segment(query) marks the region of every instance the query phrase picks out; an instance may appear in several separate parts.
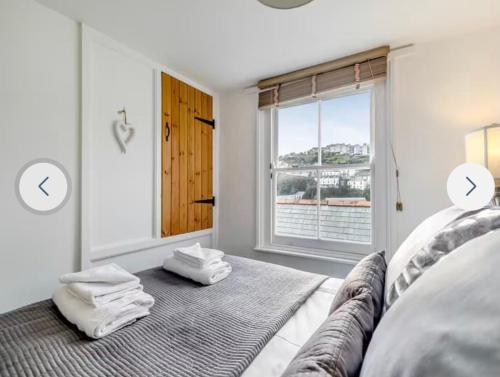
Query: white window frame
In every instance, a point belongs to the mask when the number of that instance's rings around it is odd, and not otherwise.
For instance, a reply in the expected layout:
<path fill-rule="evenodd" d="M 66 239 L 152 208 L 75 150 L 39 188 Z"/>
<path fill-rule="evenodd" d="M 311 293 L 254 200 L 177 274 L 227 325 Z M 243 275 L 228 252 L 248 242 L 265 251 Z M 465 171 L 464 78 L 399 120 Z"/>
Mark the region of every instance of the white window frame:
<path fill-rule="evenodd" d="M 274 223 L 275 219 L 274 208 L 276 189 L 274 181 L 270 175 L 272 169 L 273 153 L 277 153 L 277 137 L 273 137 L 277 112 L 274 108 L 258 111 L 257 138 L 257 199 L 256 250 L 260 251 L 308 257 L 318 259 L 325 259 L 351 263 L 355 263 L 368 254 L 376 250 L 385 250 L 387 237 L 387 177 L 386 173 L 388 144 L 386 136 L 385 107 L 385 81 L 381 80 L 361 85 L 359 89 L 352 87 L 339 89 L 319 95 L 315 98 L 290 102 L 280 108 L 318 101 L 322 101 L 363 92 L 371 92 L 370 168 L 371 173 L 372 231 L 370 244 L 349 241 L 310 239 L 293 236 L 281 236 L 274 235 Z M 333 167 L 301 167 L 286 170 L 331 170 Z M 337 168 L 347 168 L 351 166 L 361 167 L 367 164 L 337 166 Z M 318 138 L 321 146 L 321 129 Z"/>

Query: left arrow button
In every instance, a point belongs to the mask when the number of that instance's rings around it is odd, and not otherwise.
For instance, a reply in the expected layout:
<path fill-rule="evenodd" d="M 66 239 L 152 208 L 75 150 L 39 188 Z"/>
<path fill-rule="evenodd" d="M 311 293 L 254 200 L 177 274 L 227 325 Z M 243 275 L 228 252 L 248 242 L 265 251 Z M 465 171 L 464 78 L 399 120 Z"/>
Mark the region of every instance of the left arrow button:
<path fill-rule="evenodd" d="M 46 177 L 38 186 L 41 191 L 47 196 L 49 196 L 48 192 L 42 187 L 44 183 L 45 184 L 48 181 L 49 177 Z"/>
<path fill-rule="evenodd" d="M 69 199 L 71 192 L 71 180 L 69 175 L 64 167 L 56 161 L 48 159 L 40 159 L 31 161 L 24 165 L 18 173 L 16 180 L 17 194 L 20 203 L 28 210 L 37 214 L 50 214 L 55 212 L 63 206 Z"/>

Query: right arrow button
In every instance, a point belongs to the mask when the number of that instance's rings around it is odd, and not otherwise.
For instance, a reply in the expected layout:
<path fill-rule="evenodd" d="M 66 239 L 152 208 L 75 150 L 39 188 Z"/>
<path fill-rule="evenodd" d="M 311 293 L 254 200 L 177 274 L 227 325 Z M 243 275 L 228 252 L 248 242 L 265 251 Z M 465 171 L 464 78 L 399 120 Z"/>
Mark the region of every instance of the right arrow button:
<path fill-rule="evenodd" d="M 475 190 L 477 186 L 470 178 L 466 176 L 466 179 L 469 181 L 472 186 L 472 187 L 466 194 L 466 196 L 468 196 Z"/>
<path fill-rule="evenodd" d="M 448 195 L 453 204 L 458 207 L 465 210 L 476 210 L 484 207 L 489 204 L 493 197 L 495 188 L 494 180 L 489 170 L 481 165 L 472 163 L 466 163 L 456 167 L 451 173 L 448 178 L 447 185 L 447 189 Z"/>

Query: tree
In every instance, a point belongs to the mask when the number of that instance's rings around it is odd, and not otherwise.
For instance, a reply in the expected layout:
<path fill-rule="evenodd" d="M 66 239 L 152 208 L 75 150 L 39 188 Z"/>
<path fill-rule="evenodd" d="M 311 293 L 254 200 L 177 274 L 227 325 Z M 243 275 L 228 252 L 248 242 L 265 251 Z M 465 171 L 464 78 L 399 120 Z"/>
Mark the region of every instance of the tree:
<path fill-rule="evenodd" d="M 290 173 L 278 173 L 277 186 L 278 195 L 293 195 L 299 192 L 305 192 L 303 198 L 308 199 L 312 199 L 311 194 L 315 191 L 316 183 L 311 171 L 308 176 L 300 175 L 294 175 Z"/>
<path fill-rule="evenodd" d="M 291 167 L 310 166 L 316 164 L 318 161 L 318 148 L 315 147 L 307 151 L 297 153 L 293 152 L 279 157 L 279 160 L 287 166 Z M 322 161 L 323 165 L 350 164 L 365 163 L 369 163 L 369 155 L 357 155 L 345 153 L 331 152 L 324 148 L 322 150 Z"/>
<path fill-rule="evenodd" d="M 291 173 L 278 173 L 277 186 L 277 195 L 293 195 L 299 192 L 304 192 L 303 199 L 317 199 L 317 190 L 316 192 L 317 183 L 313 172 L 311 172 L 307 175 L 298 175 Z M 363 198 L 369 202 L 371 198 L 371 191 L 369 186 L 363 190 L 351 188 L 349 185 L 349 177 L 339 177 L 339 184 L 335 186 L 321 187 L 321 199 L 332 198 L 359 197 Z"/>

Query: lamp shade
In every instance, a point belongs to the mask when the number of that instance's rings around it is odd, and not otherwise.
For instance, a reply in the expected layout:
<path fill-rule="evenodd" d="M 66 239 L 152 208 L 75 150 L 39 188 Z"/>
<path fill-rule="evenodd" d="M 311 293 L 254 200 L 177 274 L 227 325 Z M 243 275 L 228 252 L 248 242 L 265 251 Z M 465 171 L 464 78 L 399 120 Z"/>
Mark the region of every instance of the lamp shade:
<path fill-rule="evenodd" d="M 491 173 L 495 179 L 500 179 L 500 124 L 494 124 L 478 129 L 466 135 L 465 139 L 466 151 L 466 161 L 479 164 L 486 167 Z"/>
<path fill-rule="evenodd" d="M 312 1 L 313 0 L 257 0 L 263 4 L 272 8 L 281 9 L 290 9 L 299 7 L 304 5 Z"/>

